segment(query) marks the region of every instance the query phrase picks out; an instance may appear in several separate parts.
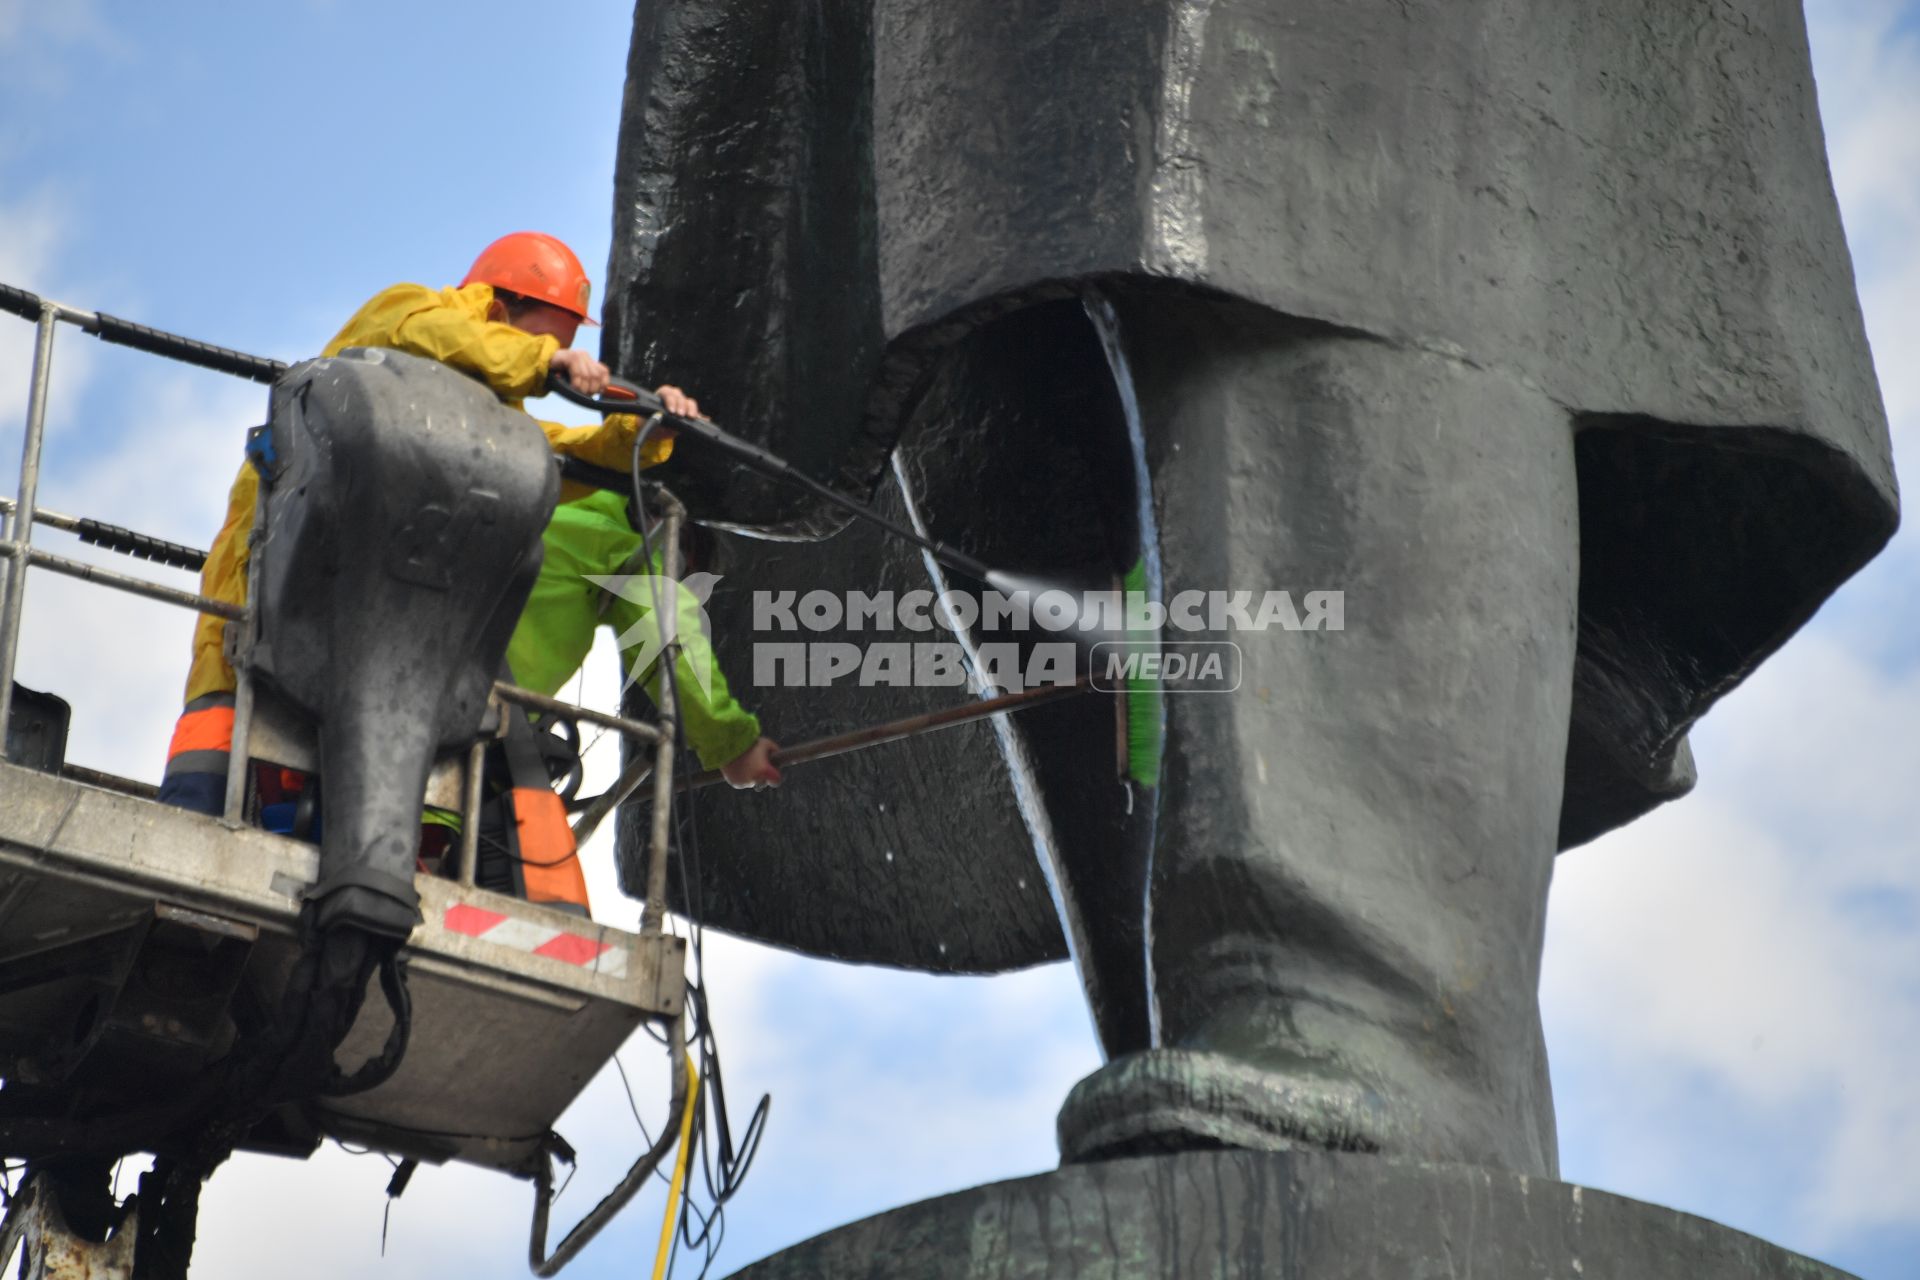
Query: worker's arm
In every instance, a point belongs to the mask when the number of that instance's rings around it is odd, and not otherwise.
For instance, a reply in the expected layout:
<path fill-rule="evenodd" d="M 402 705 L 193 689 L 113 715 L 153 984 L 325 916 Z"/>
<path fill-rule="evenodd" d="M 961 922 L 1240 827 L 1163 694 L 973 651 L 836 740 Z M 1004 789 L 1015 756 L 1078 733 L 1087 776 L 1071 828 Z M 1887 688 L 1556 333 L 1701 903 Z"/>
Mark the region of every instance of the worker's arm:
<path fill-rule="evenodd" d="M 625 473 L 630 466 L 633 441 L 641 423 L 635 415 L 614 414 L 595 427 L 567 427 L 543 421 L 541 426 L 555 452 L 576 457 L 595 465 Z M 663 421 L 648 436 L 641 460 L 642 467 L 650 467 L 665 461 L 672 453 L 674 436 L 672 427 Z M 699 413 L 698 402 L 674 385 L 663 385 L 655 389 L 667 413 L 684 417 L 696 417 Z"/>
<path fill-rule="evenodd" d="M 613 415 L 596 426 L 569 426 L 536 419 L 555 453 L 576 457 L 624 476 L 629 473 L 633 443 L 639 422 L 633 415 Z M 643 448 L 641 463 L 643 468 L 655 466 L 672 454 L 673 442 L 670 434 L 657 432 L 649 436 Z M 572 502 L 592 492 L 591 487 L 566 480 L 561 488 L 560 503 Z"/>
<path fill-rule="evenodd" d="M 529 334 L 511 325 L 486 319 L 493 291 L 485 284 L 438 290 L 415 284 L 399 284 L 382 291 L 361 308 L 322 353 L 330 356 L 347 347 L 384 347 L 439 361 L 481 379 L 500 397 L 516 401 L 545 393 L 551 360 L 559 346 L 555 337 Z"/>
<path fill-rule="evenodd" d="M 242 464 L 230 490 L 227 514 L 201 571 L 201 593 L 222 602 L 244 605 L 247 601 L 247 573 L 251 555 L 250 538 L 258 495 L 258 473 L 250 461 Z M 232 691 L 236 686 L 235 675 L 225 656 L 226 619 L 212 614 L 200 614 L 196 622 L 192 661 L 184 700 L 190 702 L 210 693 Z"/>
<path fill-rule="evenodd" d="M 615 414 L 599 424 L 590 426 L 569 426 L 537 419 L 555 453 L 577 457 L 589 463 L 625 474 L 629 469 L 633 443 L 639 427 L 639 420 L 632 415 Z M 650 467 L 666 460 L 673 451 L 673 436 L 657 431 L 648 437 L 642 453 L 642 467 Z"/>

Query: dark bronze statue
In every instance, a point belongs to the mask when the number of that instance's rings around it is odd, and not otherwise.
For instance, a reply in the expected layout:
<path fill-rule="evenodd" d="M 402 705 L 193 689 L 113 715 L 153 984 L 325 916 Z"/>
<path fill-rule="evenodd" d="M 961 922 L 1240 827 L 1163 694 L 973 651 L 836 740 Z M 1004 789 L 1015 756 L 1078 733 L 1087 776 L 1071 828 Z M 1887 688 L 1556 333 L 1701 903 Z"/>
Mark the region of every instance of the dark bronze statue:
<path fill-rule="evenodd" d="M 949 971 L 994 971 L 1074 955 L 1109 1063 L 1074 1089 L 1059 1122 L 1064 1157 L 1302 1143 L 1552 1173 L 1558 1159 L 1535 990 L 1553 856 L 1685 792 L 1693 777 L 1687 730 L 1886 542 L 1898 518 L 1888 439 L 1828 175 L 1799 0 L 993 0 L 641 0 L 619 158 L 609 359 L 630 376 L 672 369 L 720 420 L 815 473 L 910 513 L 986 562 L 1105 588 L 1132 576 L 1163 600 L 1179 590 L 1343 590 L 1345 630 L 1237 635 L 1245 679 L 1233 695 L 1166 695 L 1144 730 L 1102 697 L 823 766 L 763 807 L 700 801 L 702 862 L 682 901 L 714 925 L 823 955 Z M 710 567 L 726 575 L 713 607 L 723 663 L 748 679 L 752 590 L 924 587 L 921 559 L 786 492 L 682 458 L 671 481 L 705 521 L 791 540 L 720 539 Z M 826 732 L 965 693 L 838 686 L 755 690 L 762 717 L 785 732 Z M 1128 757 L 1125 731 L 1165 733 L 1157 770 Z"/>

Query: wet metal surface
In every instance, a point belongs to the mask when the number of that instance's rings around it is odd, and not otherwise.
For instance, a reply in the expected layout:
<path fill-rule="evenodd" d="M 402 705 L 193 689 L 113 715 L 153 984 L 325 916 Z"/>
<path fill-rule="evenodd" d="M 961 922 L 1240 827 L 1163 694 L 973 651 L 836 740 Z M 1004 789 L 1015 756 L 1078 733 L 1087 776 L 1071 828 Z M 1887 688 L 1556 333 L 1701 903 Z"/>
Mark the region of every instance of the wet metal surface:
<path fill-rule="evenodd" d="M 1347 594 L 1344 632 L 1244 638 L 1245 686 L 1228 699 L 1166 697 L 1164 767 L 1146 792 L 1121 786 L 1113 709 L 1088 700 L 849 766 L 844 785 L 791 787 L 766 807 L 702 800 L 704 867 L 687 901 L 711 923 L 804 950 L 937 969 L 1004 969 L 1073 951 L 1111 1064 L 1076 1090 L 1062 1117 L 1062 1148 L 1074 1159 L 1200 1143 L 1316 1144 L 1551 1172 L 1557 1159 L 1534 993 L 1551 857 L 1685 792 L 1694 778 L 1686 731 L 1884 543 L 1897 517 L 1887 433 L 1825 161 L 1799 4 L 1738 0 L 1703 14 L 1658 0 L 1541 9 L 1522 0 L 1092 0 L 1017 5 L 925 0 L 691 0 L 638 10 L 618 171 L 606 354 L 624 375 L 690 385 L 717 417 L 825 479 L 914 513 L 934 535 L 1006 570 L 1099 589 L 1138 566 L 1161 592 L 1335 588 Z M 925 586 L 925 565 L 799 499 L 686 451 L 666 473 L 699 519 L 817 543 L 719 539 L 728 602 L 713 613 L 722 663 L 750 687 L 753 590 Z M 751 690 L 775 733 L 830 731 L 962 694 L 846 687 Z"/>
<path fill-rule="evenodd" d="M 854 1280 L 911 1275 L 926 1280 L 1158 1280 L 1201 1275 L 1216 1280 L 1410 1280 L 1440 1276 L 1503 1280 L 1590 1276 L 1661 1280 L 1849 1280 L 1847 1274 L 1704 1219 L 1578 1186 L 1491 1171 L 1300 1151 L 1287 1153 L 1210 1152 L 1086 1165 L 990 1185 L 897 1209 L 815 1237 L 735 1272 L 736 1280 Z"/>

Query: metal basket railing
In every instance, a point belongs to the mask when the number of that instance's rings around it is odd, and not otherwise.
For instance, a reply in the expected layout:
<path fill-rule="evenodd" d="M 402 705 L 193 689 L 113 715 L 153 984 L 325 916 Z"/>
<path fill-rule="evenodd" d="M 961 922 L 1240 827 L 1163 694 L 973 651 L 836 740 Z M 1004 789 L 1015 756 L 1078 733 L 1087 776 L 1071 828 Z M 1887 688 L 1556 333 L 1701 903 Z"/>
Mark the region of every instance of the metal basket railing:
<path fill-rule="evenodd" d="M 244 820 L 248 749 L 254 714 L 254 687 L 248 656 L 257 620 L 251 605 L 239 605 L 47 551 L 31 543 L 36 524 L 69 532 L 86 542 L 136 558 L 188 570 L 201 568 L 206 552 L 93 519 L 55 512 L 37 505 L 56 326 L 65 323 L 105 340 L 268 385 L 289 368 L 284 362 L 224 348 L 96 312 L 70 306 L 0 283 L 0 310 L 36 322 L 36 333 L 20 469 L 14 498 L 0 497 L 0 760 L 6 759 L 6 730 L 10 716 L 29 568 L 44 570 L 159 602 L 226 619 L 239 626 L 240 641 L 235 647 L 235 720 L 222 821 L 237 826 Z M 497 681 L 491 698 L 543 713 L 600 725 L 654 748 L 655 811 L 649 852 L 644 934 L 663 930 L 666 860 L 672 786 L 675 709 L 668 679 L 655 723 L 600 712 Z M 473 888 L 478 856 L 483 761 L 488 739 L 483 734 L 468 747 L 461 811 L 462 833 L 459 883 Z M 668 576 L 677 575 L 683 510 L 668 497 L 660 530 Z M 153 788 L 96 771 L 75 769 L 76 777 L 147 799 Z M 250 566 L 249 601 L 257 599 L 257 560 Z M 679 647 L 670 644 L 661 661 L 676 662 Z M 638 781 L 622 778 L 627 793 L 637 789 Z M 256 534 L 267 504 L 256 507 Z"/>

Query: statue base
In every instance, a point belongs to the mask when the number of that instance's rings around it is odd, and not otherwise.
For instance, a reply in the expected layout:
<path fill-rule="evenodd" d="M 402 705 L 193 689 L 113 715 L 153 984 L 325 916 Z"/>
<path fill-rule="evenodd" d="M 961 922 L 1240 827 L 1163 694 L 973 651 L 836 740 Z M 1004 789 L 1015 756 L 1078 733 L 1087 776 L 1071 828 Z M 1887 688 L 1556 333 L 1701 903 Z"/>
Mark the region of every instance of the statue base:
<path fill-rule="evenodd" d="M 1846 1274 L 1703 1218 L 1574 1185 L 1475 1167 L 1428 1165 L 1376 1156 L 1306 1151 L 1218 1150 L 1075 1164 L 1047 1173 L 983 1186 L 902 1207 L 819 1235 L 740 1270 L 734 1280 L 962 1279 L 1037 1280 L 1206 1277 L 1210 1280 L 1419 1280 L 1447 1276 L 1516 1280 L 1851 1280 Z"/>

